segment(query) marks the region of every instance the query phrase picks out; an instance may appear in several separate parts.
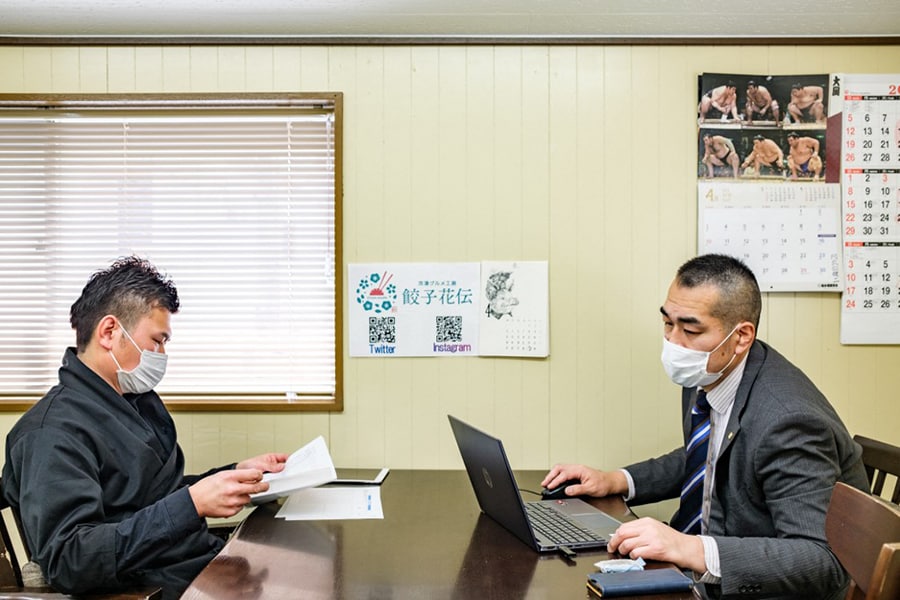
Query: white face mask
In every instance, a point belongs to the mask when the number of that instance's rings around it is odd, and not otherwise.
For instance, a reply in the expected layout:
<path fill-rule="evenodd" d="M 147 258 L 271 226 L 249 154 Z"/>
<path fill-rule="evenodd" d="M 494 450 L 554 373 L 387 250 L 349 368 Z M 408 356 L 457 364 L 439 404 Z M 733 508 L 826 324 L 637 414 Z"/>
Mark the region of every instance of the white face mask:
<path fill-rule="evenodd" d="M 137 394 L 150 391 L 160 382 L 165 374 L 167 362 L 167 354 L 146 350 L 142 350 L 134 341 L 128 332 L 122 326 L 122 331 L 129 340 L 141 353 L 139 364 L 131 371 L 124 371 L 112 352 L 110 353 L 118 369 L 117 374 L 119 386 L 123 393 L 133 393 Z"/>
<path fill-rule="evenodd" d="M 708 385 L 719 379 L 724 371 L 729 367 L 735 358 L 736 353 L 721 371 L 709 374 L 706 370 L 708 363 L 709 357 L 729 339 L 737 329 L 738 325 L 712 350 L 708 352 L 690 349 L 670 342 L 664 337 L 661 359 L 665 371 L 673 382 L 687 388 L 700 387 Z"/>

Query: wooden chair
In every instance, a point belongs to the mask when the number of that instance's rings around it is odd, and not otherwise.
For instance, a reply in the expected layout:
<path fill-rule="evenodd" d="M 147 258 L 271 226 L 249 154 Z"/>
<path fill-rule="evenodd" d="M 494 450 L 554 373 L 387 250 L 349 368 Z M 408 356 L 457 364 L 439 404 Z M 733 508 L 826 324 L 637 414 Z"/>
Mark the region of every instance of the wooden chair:
<path fill-rule="evenodd" d="M 827 540 L 832 550 L 849 574 L 852 582 L 845 600 L 898 600 L 900 592 L 900 508 L 880 498 L 842 483 L 836 483 L 826 517 L 825 531 Z"/>
<path fill-rule="evenodd" d="M 30 554 L 27 548 L 18 516 L 6 500 L 2 493 L 2 480 L 0 480 L 0 600 L 60 600 L 73 598 L 71 596 L 58 592 L 48 585 L 26 586 L 23 579 L 22 564 L 19 560 L 16 549 L 17 545 L 24 551 L 27 560 L 30 560 Z M 117 593 L 93 594 L 78 595 L 78 598 L 84 600 L 158 600 L 161 596 L 161 590 L 148 588 L 139 590 Z M 14 528 L 8 527 L 7 521 L 14 522 Z"/>
<path fill-rule="evenodd" d="M 859 435 L 855 435 L 853 439 L 862 446 L 863 450 L 862 458 L 871 487 L 872 493 L 878 496 L 882 496 L 887 474 L 895 477 L 894 486 L 890 497 L 891 503 L 900 504 L 900 447 Z"/>

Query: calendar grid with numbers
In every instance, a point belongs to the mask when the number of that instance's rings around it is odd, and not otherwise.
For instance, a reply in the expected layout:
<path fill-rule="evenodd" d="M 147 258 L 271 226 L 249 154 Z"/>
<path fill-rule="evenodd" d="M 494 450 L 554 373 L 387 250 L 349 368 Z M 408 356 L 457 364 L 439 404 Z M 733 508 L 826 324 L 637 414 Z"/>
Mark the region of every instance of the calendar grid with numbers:
<path fill-rule="evenodd" d="M 847 344 L 900 344 L 900 75 L 846 75 L 842 76 L 841 142 L 843 263 L 844 274 L 841 322 L 841 342 Z"/>
<path fill-rule="evenodd" d="M 698 186 L 699 207 L 698 242 L 701 253 L 713 252 L 731 255 L 744 261 L 757 277 L 762 292 L 791 291 L 839 291 L 841 283 L 840 268 L 840 198 L 837 186 L 819 183 L 780 184 L 716 183 L 700 182 Z"/>

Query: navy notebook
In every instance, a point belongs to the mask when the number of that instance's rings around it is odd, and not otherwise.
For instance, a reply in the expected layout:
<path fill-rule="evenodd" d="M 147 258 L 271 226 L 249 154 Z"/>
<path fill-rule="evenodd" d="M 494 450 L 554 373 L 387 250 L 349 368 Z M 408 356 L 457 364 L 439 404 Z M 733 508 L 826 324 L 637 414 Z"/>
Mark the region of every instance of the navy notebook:
<path fill-rule="evenodd" d="M 595 597 L 608 598 L 646 594 L 681 592 L 689 592 L 693 586 L 693 580 L 681 572 L 671 568 L 661 568 L 655 569 L 614 573 L 605 573 L 599 572 L 588 574 L 587 588 Z"/>

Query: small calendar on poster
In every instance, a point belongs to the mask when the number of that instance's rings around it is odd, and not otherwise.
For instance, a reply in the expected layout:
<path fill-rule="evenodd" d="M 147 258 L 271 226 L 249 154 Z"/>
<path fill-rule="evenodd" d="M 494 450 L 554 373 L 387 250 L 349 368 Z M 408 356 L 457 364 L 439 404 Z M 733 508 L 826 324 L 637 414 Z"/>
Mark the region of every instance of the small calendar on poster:
<path fill-rule="evenodd" d="M 762 292 L 797 291 L 841 291 L 840 190 L 838 185 L 821 183 L 720 183 L 700 182 L 698 186 L 698 253 L 722 253 L 741 259 L 754 271 Z"/>
<path fill-rule="evenodd" d="M 481 275 L 482 304 L 479 347 L 481 355 L 535 357 L 547 357 L 549 353 L 549 270 L 547 261 L 490 262 L 482 262 Z"/>
<path fill-rule="evenodd" d="M 900 75 L 869 75 L 847 74 L 835 77 L 833 88 L 842 95 L 841 131 L 843 267 L 844 273 L 841 322 L 841 342 L 847 344 L 900 344 Z"/>

